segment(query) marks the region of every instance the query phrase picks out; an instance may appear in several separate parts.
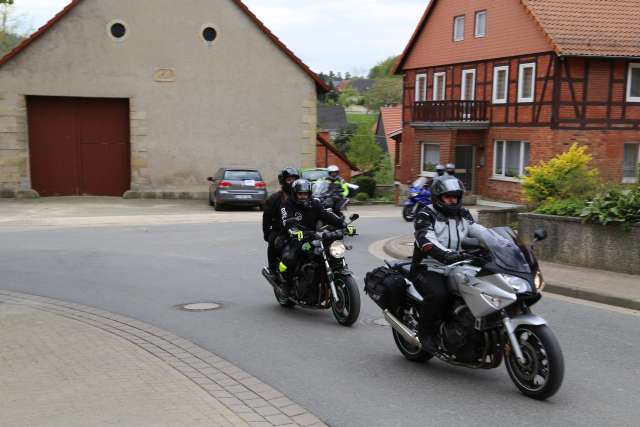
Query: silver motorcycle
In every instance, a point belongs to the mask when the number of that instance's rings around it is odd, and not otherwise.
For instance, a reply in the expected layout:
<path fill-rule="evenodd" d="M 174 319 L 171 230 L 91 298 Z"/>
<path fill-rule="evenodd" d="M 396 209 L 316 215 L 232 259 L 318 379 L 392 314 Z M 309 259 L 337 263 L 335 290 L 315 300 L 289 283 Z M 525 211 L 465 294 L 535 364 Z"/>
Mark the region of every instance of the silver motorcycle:
<path fill-rule="evenodd" d="M 423 347 L 419 335 L 420 309 L 423 299 L 410 280 L 410 262 L 386 263 L 390 272 L 404 276 L 404 288 L 397 306 L 384 308 L 384 316 L 393 329 L 394 340 L 401 353 L 410 361 L 425 362 L 434 356 L 450 364 L 476 369 L 496 369 L 504 359 L 509 376 L 522 393 L 534 399 L 543 400 L 555 394 L 561 385 L 564 375 L 564 363 L 561 346 L 544 319 L 532 313 L 530 307 L 540 300 L 544 282 L 538 263 L 529 247 L 523 246 L 509 227 L 488 229 L 478 238 L 465 240 L 463 247 L 470 259 L 446 266 L 438 263 L 426 263 L 426 267 L 445 276 L 453 299 L 448 318 L 440 324 L 436 339 L 437 350 L 430 352 Z M 547 238 L 544 230 L 537 230 L 533 242 Z"/>

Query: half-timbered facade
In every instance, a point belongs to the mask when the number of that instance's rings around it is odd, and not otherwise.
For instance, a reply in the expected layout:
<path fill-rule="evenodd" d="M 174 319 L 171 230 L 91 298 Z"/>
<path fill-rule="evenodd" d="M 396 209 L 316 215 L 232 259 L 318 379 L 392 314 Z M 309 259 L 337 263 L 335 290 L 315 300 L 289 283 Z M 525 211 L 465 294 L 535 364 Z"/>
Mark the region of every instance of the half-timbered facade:
<path fill-rule="evenodd" d="M 403 135 L 400 163 L 396 170 L 396 179 L 407 184 L 418 175 L 431 171 L 437 163 L 455 163 L 458 175 L 472 192 L 491 198 L 516 201 L 521 199 L 520 180 L 527 166 L 552 157 L 576 142 L 587 145 L 604 177 L 615 182 L 632 182 L 637 180 L 637 166 L 640 161 L 640 61 L 640 25 L 638 19 L 628 19 L 629 10 L 640 10 L 640 0 L 506 0 L 498 2 L 487 0 L 432 0 L 398 64 L 396 72 L 404 74 Z"/>

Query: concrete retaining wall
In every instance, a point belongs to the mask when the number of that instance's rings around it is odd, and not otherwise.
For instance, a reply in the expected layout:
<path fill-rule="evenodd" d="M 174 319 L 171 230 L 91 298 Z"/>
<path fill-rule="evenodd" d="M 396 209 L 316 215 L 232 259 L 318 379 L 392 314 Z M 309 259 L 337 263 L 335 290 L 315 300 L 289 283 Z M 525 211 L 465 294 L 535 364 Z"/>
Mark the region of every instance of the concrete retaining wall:
<path fill-rule="evenodd" d="M 640 274 L 640 224 L 633 226 L 628 232 L 618 225 L 611 225 L 583 224 L 580 218 L 564 217 L 527 213 L 519 214 L 519 234 L 525 239 L 530 239 L 536 229 L 543 228 L 547 231 L 548 237 L 545 241 L 536 243 L 535 253 L 542 260 L 569 264 L 591 268 L 601 269 L 631 274 Z"/>
<path fill-rule="evenodd" d="M 482 209 L 478 211 L 478 215 L 477 222 L 488 228 L 506 226 L 510 226 L 518 221 L 518 215 L 521 210 L 517 208 L 494 208 L 490 209 Z"/>

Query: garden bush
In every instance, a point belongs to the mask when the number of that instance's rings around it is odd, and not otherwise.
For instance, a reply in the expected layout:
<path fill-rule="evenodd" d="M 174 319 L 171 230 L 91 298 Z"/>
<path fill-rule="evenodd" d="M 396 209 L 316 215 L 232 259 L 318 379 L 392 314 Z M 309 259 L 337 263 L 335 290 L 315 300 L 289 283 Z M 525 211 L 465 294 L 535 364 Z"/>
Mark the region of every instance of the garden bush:
<path fill-rule="evenodd" d="M 550 215 L 569 216 L 579 217 L 583 211 L 587 203 L 584 199 L 574 198 L 559 200 L 553 198 L 549 198 L 538 207 L 535 212 L 538 213 Z"/>
<path fill-rule="evenodd" d="M 585 220 L 605 225 L 611 223 L 622 223 L 626 226 L 633 224 L 640 223 L 640 183 L 633 186 L 613 186 L 599 194 L 589 201 L 583 209 L 580 216 Z"/>
<path fill-rule="evenodd" d="M 369 196 L 368 194 L 364 192 L 359 192 L 355 197 L 356 200 L 362 202 L 367 201 L 369 200 Z"/>
<path fill-rule="evenodd" d="M 353 179 L 353 183 L 360 186 L 359 194 L 365 193 L 371 198 L 375 196 L 376 185 L 376 181 L 373 177 L 365 176 L 360 176 Z"/>
<path fill-rule="evenodd" d="M 602 185 L 598 171 L 588 165 L 592 159 L 586 148 L 574 144 L 568 151 L 557 156 L 547 162 L 540 162 L 537 166 L 527 167 L 527 174 L 523 179 L 522 187 L 526 198 L 536 207 L 543 205 L 552 206 L 560 201 L 567 203 L 570 199 L 577 200 L 584 200 L 595 195 Z"/>

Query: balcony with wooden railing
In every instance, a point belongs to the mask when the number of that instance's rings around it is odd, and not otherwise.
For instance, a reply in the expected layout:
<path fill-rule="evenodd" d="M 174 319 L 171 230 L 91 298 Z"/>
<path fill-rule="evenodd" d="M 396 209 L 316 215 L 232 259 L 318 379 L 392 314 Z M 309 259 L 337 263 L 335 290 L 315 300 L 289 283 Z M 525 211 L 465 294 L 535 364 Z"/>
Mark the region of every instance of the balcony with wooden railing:
<path fill-rule="evenodd" d="M 433 127 L 485 128 L 488 128 L 489 124 L 488 114 L 489 102 L 483 101 L 446 100 L 444 101 L 425 101 L 415 102 L 413 106 L 413 125 L 420 127 L 424 126 Z"/>

